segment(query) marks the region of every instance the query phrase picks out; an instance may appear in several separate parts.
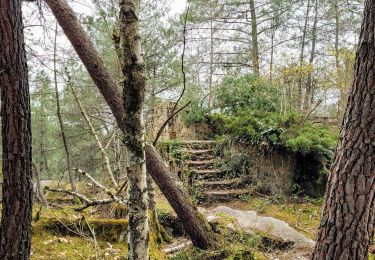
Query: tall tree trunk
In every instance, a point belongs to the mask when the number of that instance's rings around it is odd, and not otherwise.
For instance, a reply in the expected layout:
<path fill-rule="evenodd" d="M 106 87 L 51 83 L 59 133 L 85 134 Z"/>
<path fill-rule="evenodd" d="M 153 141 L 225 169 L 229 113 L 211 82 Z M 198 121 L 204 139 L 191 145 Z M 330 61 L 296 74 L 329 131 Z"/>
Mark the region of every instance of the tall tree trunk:
<path fill-rule="evenodd" d="M 145 135 L 143 115 L 143 110 L 145 94 L 145 86 L 144 63 L 141 51 L 141 41 L 139 31 L 140 0 L 120 0 L 120 31 L 122 59 L 122 70 L 124 78 L 123 90 L 123 101 L 125 113 L 123 122 L 124 126 L 124 141 L 129 153 L 131 164 L 128 171 L 129 187 L 128 210 L 129 208 L 129 250 L 128 259 L 149 259 L 149 236 L 148 213 L 147 180 L 145 157 Z"/>
<path fill-rule="evenodd" d="M 340 24 L 340 15 L 339 0 L 334 0 L 333 4 L 334 4 L 335 27 L 335 55 L 336 81 L 336 87 L 337 89 L 340 93 L 340 95 L 337 109 L 339 118 L 342 115 L 344 99 L 344 92 L 341 79 L 339 74 L 340 72 L 340 61 L 339 44 Z"/>
<path fill-rule="evenodd" d="M 120 128 L 124 134 L 126 130 L 122 121 L 125 115 L 124 106 L 116 84 L 105 67 L 99 54 L 78 20 L 76 16 L 65 0 L 44 0 L 51 9 L 63 30 L 73 46 L 110 108 Z M 169 202 L 181 220 L 187 232 L 191 238 L 195 246 L 201 248 L 207 248 L 214 244 L 215 240 L 210 232 L 211 230 L 205 218 L 199 213 L 191 202 L 189 196 L 178 187 L 174 182 L 170 182 L 170 172 L 164 167 L 156 167 L 163 164 L 163 162 L 156 152 L 153 152 L 153 146 L 146 145 L 146 162 L 148 170 L 155 182 L 164 194 L 180 194 L 179 200 L 175 200 L 174 196 L 166 196 Z M 191 218 L 186 218 L 185 214 L 190 214 Z M 195 212 L 191 215 L 189 212 Z"/>
<path fill-rule="evenodd" d="M 17 259 L 30 259 L 31 231 L 32 209 L 32 154 L 31 123 L 30 100 L 29 94 L 28 71 L 26 60 L 21 6 L 22 0 L 0 0 L 0 79 L 1 101 L 2 133 L 2 171 L 3 175 L 2 198 L 2 213 L 0 233 L 0 259 L 10 260 Z"/>
<path fill-rule="evenodd" d="M 46 124 L 45 105 L 45 100 L 44 96 L 43 89 L 42 90 L 40 101 L 40 117 L 39 121 L 40 137 L 39 144 L 40 154 L 39 169 L 41 173 L 45 171 L 48 171 L 48 162 L 47 158 L 45 140 L 46 136 Z"/>
<path fill-rule="evenodd" d="M 300 60 L 299 59 L 300 65 L 299 63 L 302 72 L 302 67 L 304 64 L 304 55 L 306 42 L 306 38 L 308 23 L 309 16 L 310 10 L 310 6 L 311 0 L 308 0 L 307 3 L 307 7 L 305 17 L 304 27 L 303 27 L 301 43 Z M 303 79 L 301 71 L 299 76 L 298 83 L 298 92 L 297 103 L 298 109 L 302 109 L 302 101 L 303 89 L 302 91 Z"/>
<path fill-rule="evenodd" d="M 344 118 L 340 135 L 340 139 L 326 190 L 324 208 L 314 253 L 313 259 L 354 259 L 358 260 L 367 259 L 369 246 L 374 234 L 374 222 L 375 166 L 374 162 L 375 158 L 374 142 L 375 134 L 375 114 L 374 110 L 375 104 L 375 74 L 374 70 L 375 54 L 375 40 L 373 36 L 375 29 L 375 0 L 366 0 L 365 5 L 364 18 L 361 31 L 359 47 L 357 52 L 355 70 L 355 76 Z"/>
<path fill-rule="evenodd" d="M 260 65 L 259 56 L 258 37 L 257 22 L 255 6 L 254 0 L 249 0 L 250 7 L 251 25 L 252 46 L 252 59 L 253 71 L 255 75 L 259 76 L 260 74 Z"/>
<path fill-rule="evenodd" d="M 311 49 L 310 57 L 309 62 L 310 66 L 314 66 L 315 53 L 316 49 L 317 33 L 318 13 L 318 0 L 315 0 L 315 4 L 314 11 L 315 12 L 314 17 L 314 22 L 312 30 Z M 310 106 L 312 87 L 313 89 L 313 70 L 311 70 L 308 75 L 307 81 L 306 84 L 306 89 L 304 97 L 304 110 L 306 113 Z"/>
<path fill-rule="evenodd" d="M 210 109 L 212 105 L 213 87 L 213 83 L 214 65 L 214 34 L 213 21 L 211 18 L 210 25 L 210 64 L 209 83 L 208 102 L 208 106 Z"/>
<path fill-rule="evenodd" d="M 60 106 L 60 100 L 58 87 L 57 78 L 57 66 L 56 68 L 57 62 L 57 23 L 56 25 L 55 31 L 54 46 L 53 66 L 54 70 L 53 72 L 54 76 L 55 95 L 56 105 L 56 111 L 59 123 L 60 128 L 60 132 L 63 143 L 64 149 L 66 156 L 67 167 L 69 180 L 71 187 L 72 191 L 75 192 L 76 190 L 75 182 L 74 177 L 74 173 L 72 167 L 72 163 L 69 149 L 66 136 L 65 133 L 64 124 L 62 118 Z"/>
<path fill-rule="evenodd" d="M 271 44 L 270 57 L 269 74 L 269 82 L 272 83 L 273 79 L 273 74 L 274 58 L 275 40 L 276 29 L 277 29 L 275 24 L 274 17 L 271 22 Z"/>

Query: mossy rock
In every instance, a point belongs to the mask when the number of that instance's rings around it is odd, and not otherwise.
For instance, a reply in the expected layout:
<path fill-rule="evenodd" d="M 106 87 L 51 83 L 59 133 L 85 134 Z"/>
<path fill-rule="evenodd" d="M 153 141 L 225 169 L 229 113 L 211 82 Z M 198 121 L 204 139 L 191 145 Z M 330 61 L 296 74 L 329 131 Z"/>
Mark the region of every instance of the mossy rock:
<path fill-rule="evenodd" d="M 83 219 L 63 219 L 51 218 L 43 221 L 43 228 L 53 233 L 63 235 L 73 235 L 71 236 L 79 235 L 79 232 L 81 232 L 88 236 L 91 236 L 91 232 L 87 224 L 88 223 L 95 232 L 96 237 L 102 240 L 109 242 L 116 242 L 124 240 L 126 238 L 128 227 L 128 220 L 102 219 L 91 219 L 87 220 L 87 222 Z"/>

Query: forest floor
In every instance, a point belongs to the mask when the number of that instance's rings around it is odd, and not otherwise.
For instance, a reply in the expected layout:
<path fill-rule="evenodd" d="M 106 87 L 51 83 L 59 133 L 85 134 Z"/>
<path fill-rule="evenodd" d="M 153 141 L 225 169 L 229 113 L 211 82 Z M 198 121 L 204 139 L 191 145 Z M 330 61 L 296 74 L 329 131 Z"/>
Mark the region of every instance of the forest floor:
<path fill-rule="evenodd" d="M 109 208 L 103 210 L 89 209 L 82 213 L 75 212 L 72 204 L 66 203 L 59 208 L 51 207 L 41 209 L 39 205 L 35 205 L 33 217 L 33 228 L 32 259 L 126 259 L 127 252 L 126 235 L 127 219 L 116 219 L 103 216 L 103 211 L 110 215 L 110 211 L 115 211 Z M 248 211 L 253 210 L 262 216 L 268 216 L 285 221 L 292 227 L 309 238 L 314 239 L 319 222 L 320 215 L 321 201 L 302 199 L 280 199 L 261 197 L 249 197 L 245 200 L 224 203 L 220 203 L 221 206 L 227 206 L 233 209 Z M 268 250 L 264 247 L 260 249 L 257 241 L 252 236 L 240 236 L 231 241 L 224 239 L 223 248 L 229 248 L 232 255 L 224 259 L 276 259 L 276 254 L 278 259 L 284 259 L 280 255 L 286 254 L 281 250 Z M 157 209 L 161 218 L 167 216 L 175 216 L 174 211 L 160 193 L 157 197 Z M 196 249 L 191 248 L 174 255 L 172 259 L 202 259 L 202 252 L 198 253 Z M 162 251 L 162 247 L 157 245 L 153 233 L 151 239 L 151 259 L 168 259 Z M 220 204 L 204 207 L 208 209 L 212 209 Z M 244 257 L 235 258 L 240 252 Z M 93 233 L 90 228 L 95 231 L 95 240 Z M 250 258 L 247 252 L 252 252 Z M 60 204 L 65 201 L 60 199 Z M 212 259 L 223 259 L 213 257 Z"/>

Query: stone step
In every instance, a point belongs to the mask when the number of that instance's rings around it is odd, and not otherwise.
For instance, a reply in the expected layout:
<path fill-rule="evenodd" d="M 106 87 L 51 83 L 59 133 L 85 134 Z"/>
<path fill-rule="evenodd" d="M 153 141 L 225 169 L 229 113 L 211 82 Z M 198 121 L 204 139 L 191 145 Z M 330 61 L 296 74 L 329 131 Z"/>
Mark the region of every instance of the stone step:
<path fill-rule="evenodd" d="M 183 149 L 184 154 L 191 160 L 189 161 L 202 161 L 215 159 L 216 157 L 213 150 L 211 149 Z"/>
<path fill-rule="evenodd" d="M 226 173 L 219 169 L 190 169 L 190 171 L 193 175 L 193 179 L 204 181 L 211 180 L 218 180 L 223 178 L 225 174 Z"/>
<path fill-rule="evenodd" d="M 213 152 L 213 150 L 211 149 L 183 149 L 183 152 L 190 154 L 197 155 L 208 154 L 212 154 Z"/>
<path fill-rule="evenodd" d="M 222 202 L 226 202 L 231 201 L 237 199 L 242 199 L 243 196 L 251 195 L 251 191 L 248 189 L 230 189 L 226 190 L 225 189 L 221 190 L 212 190 L 203 192 L 204 196 L 203 202 L 205 203 Z"/>
<path fill-rule="evenodd" d="M 244 185 L 243 180 L 240 178 L 235 178 L 233 179 L 226 179 L 210 181 L 205 181 L 202 183 L 203 187 L 207 190 L 210 189 L 214 190 L 223 189 L 230 189 L 239 188 Z"/>
<path fill-rule="evenodd" d="M 214 164 L 217 161 L 213 159 L 209 160 L 196 160 L 192 161 L 192 160 L 186 162 L 188 166 L 195 166 L 210 165 Z"/>
<path fill-rule="evenodd" d="M 217 142 L 213 140 L 183 140 L 179 142 L 182 144 L 214 144 Z"/>
<path fill-rule="evenodd" d="M 180 144 L 184 147 L 194 149 L 209 149 L 215 146 L 216 142 L 212 140 L 184 140 L 186 141 L 181 141 Z"/>
<path fill-rule="evenodd" d="M 195 160 L 187 161 L 186 163 L 189 168 L 192 169 L 202 170 L 207 169 L 213 169 L 216 167 L 215 162 L 216 164 L 216 160 L 212 159 L 208 159 L 210 160 Z"/>

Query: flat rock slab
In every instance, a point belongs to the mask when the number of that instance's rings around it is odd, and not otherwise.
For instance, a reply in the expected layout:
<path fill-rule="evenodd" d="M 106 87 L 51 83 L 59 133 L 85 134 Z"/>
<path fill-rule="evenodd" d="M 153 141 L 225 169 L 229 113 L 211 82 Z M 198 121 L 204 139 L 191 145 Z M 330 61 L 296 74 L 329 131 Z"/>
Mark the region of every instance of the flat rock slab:
<path fill-rule="evenodd" d="M 234 219 L 234 224 L 237 229 L 241 229 L 248 233 L 253 234 L 265 233 L 282 241 L 289 242 L 293 242 L 293 248 L 314 248 L 315 242 L 291 227 L 286 222 L 270 217 L 259 216 L 256 211 L 247 211 L 237 210 L 224 206 L 220 206 L 216 208 L 211 210 L 207 210 L 202 208 L 200 210 L 207 218 L 210 222 L 214 222 L 220 219 L 220 216 L 227 216 Z"/>

